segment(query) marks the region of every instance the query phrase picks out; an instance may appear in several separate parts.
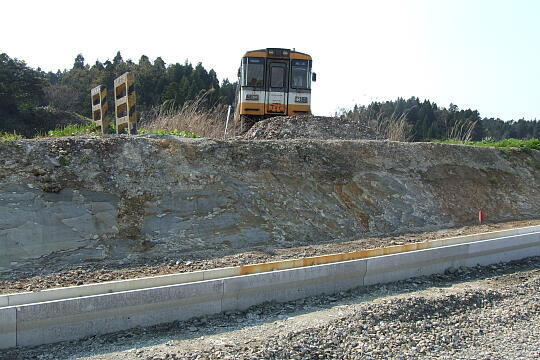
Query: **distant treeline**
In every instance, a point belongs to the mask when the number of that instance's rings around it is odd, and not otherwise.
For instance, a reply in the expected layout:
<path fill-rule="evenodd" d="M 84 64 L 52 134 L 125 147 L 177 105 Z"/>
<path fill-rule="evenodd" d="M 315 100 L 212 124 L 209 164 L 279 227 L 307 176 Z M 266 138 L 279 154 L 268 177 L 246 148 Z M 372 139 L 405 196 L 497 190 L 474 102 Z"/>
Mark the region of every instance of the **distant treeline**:
<path fill-rule="evenodd" d="M 491 118 L 482 118 L 477 110 L 466 109 L 466 110 L 459 109 L 457 105 L 450 104 L 448 108 L 442 107 L 427 100 L 422 101 L 416 96 L 406 100 L 401 98 L 394 101 L 374 102 L 366 106 L 356 106 L 351 110 L 342 111 L 342 116 L 369 121 L 374 128 L 385 126 L 390 123 L 401 122 L 409 140 L 414 141 L 426 141 L 436 139 L 450 139 L 479 141 L 485 139 L 500 140 L 508 138 L 525 139 L 540 138 L 540 122 L 536 120 L 527 120 L 523 119 L 507 121 Z"/>
<path fill-rule="evenodd" d="M 137 95 L 137 106 L 140 111 L 148 110 L 167 101 L 175 106 L 181 106 L 187 101 L 205 93 L 205 104 L 210 107 L 217 104 L 232 104 L 235 95 L 236 83 L 230 83 L 226 78 L 220 83 L 214 70 L 207 71 L 200 62 L 195 67 L 187 61 L 183 64 L 176 63 L 167 65 L 159 56 L 153 62 L 144 54 L 137 63 L 130 60 L 124 60 L 119 51 L 111 61 L 98 62 L 92 65 L 85 63 L 84 57 L 80 53 L 75 59 L 72 69 L 54 72 L 46 72 L 28 67 L 24 61 L 11 58 L 6 54 L 0 54 L 0 131 L 8 131 L 17 130 L 25 134 L 23 123 L 38 131 L 43 127 L 38 118 L 44 118 L 44 105 L 59 110 L 72 112 L 91 118 L 91 108 L 90 89 L 98 85 L 105 85 L 108 90 L 109 107 L 113 112 L 113 83 L 115 78 L 129 70 L 135 77 L 135 88 Z"/>
<path fill-rule="evenodd" d="M 119 51 L 112 61 L 108 60 L 102 63 L 98 61 L 92 65 L 86 64 L 83 56 L 79 54 L 75 59 L 72 69 L 68 70 L 45 73 L 46 84 L 45 93 L 47 103 L 56 108 L 74 111 L 86 116 L 90 116 L 90 89 L 101 84 L 106 86 L 112 102 L 113 84 L 115 78 L 128 71 L 134 74 L 138 108 L 143 111 L 159 105 L 168 100 L 173 100 L 175 105 L 180 106 L 188 100 L 193 99 L 199 94 L 208 92 L 207 101 L 209 106 L 219 103 L 226 104 L 232 104 L 234 97 L 235 86 L 226 79 L 220 84 L 216 72 L 212 69 L 207 71 L 200 62 L 194 67 L 187 61 L 183 64 L 176 63 L 167 65 L 160 56 L 152 62 L 146 55 L 141 56 L 138 63 L 128 60 L 124 61 Z"/>
<path fill-rule="evenodd" d="M 152 61 L 144 54 L 137 63 L 130 60 L 124 60 L 119 51 L 111 61 L 98 62 L 92 65 L 86 63 L 82 55 L 76 55 L 72 69 L 54 72 L 46 72 L 28 67 L 24 61 L 12 58 L 5 53 L 0 54 L 0 131 L 16 131 L 28 137 L 60 124 L 58 110 L 90 117 L 91 113 L 90 89 L 98 85 L 104 85 L 108 88 L 111 113 L 113 112 L 113 80 L 126 71 L 134 73 L 138 110 L 146 111 L 167 101 L 178 107 L 204 93 L 207 107 L 219 104 L 233 104 L 237 83 L 231 83 L 226 79 L 220 83 L 214 70 L 207 71 L 201 63 L 194 66 L 187 61 L 183 64 L 167 64 L 159 57 Z M 498 140 L 508 138 L 527 139 L 540 137 L 540 123 L 536 120 L 503 121 L 499 119 L 482 118 L 477 110 L 463 110 L 452 104 L 447 108 L 415 97 L 406 100 L 401 98 L 394 101 L 374 102 L 366 106 L 356 106 L 350 110 L 343 111 L 341 115 L 367 121 L 374 127 L 403 131 L 407 140 L 420 141 L 439 139 L 481 140 L 487 138 Z M 397 123 L 401 126 L 389 126 Z M 70 118 L 63 123 L 74 120 Z"/>

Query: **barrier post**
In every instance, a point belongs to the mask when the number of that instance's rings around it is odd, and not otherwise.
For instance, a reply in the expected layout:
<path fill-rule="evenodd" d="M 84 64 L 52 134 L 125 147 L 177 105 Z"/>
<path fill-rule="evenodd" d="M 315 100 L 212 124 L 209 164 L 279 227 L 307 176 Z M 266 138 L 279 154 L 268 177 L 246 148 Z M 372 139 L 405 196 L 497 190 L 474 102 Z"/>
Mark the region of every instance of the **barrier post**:
<path fill-rule="evenodd" d="M 107 91 L 103 84 L 91 89 L 92 113 L 92 118 L 95 125 L 101 128 L 103 134 L 108 133 L 109 121 L 106 116 L 108 108 L 107 98 Z"/>
<path fill-rule="evenodd" d="M 228 138 L 227 137 L 227 134 L 228 124 L 230 116 L 231 110 L 231 105 L 229 105 L 228 108 L 226 120 L 224 135 L 224 139 Z"/>
<path fill-rule="evenodd" d="M 136 98 L 134 86 L 134 78 L 133 74 L 127 72 L 114 80 L 115 105 L 116 127 L 116 134 L 122 133 L 126 128 L 128 134 L 136 134 L 137 130 L 137 115 L 135 106 L 136 104 Z"/>

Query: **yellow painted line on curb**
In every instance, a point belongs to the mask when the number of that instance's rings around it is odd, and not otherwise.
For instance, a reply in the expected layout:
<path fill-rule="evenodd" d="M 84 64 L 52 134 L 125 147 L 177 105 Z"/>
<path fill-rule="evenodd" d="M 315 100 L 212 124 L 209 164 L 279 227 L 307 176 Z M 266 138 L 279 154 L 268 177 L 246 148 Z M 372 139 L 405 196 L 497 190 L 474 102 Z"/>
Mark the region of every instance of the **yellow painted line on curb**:
<path fill-rule="evenodd" d="M 395 254 L 451 245 L 453 245 L 512 235 L 506 235 L 506 233 L 515 233 L 517 235 L 528 232 L 540 231 L 540 226 L 532 226 L 528 227 L 511 229 L 467 235 L 442 239 L 428 240 L 420 242 L 369 249 L 345 253 L 339 253 L 271 262 L 265 263 L 245 265 L 240 266 L 240 275 L 245 275 L 278 270 L 283 270 L 308 266 L 327 264 L 331 263 L 369 258 L 379 256 Z"/>

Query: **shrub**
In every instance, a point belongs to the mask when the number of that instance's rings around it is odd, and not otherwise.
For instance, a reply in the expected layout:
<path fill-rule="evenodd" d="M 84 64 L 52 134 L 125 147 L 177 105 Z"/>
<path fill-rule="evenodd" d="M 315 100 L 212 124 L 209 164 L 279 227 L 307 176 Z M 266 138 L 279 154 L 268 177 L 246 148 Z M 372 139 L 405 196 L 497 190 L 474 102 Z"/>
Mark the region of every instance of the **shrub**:
<path fill-rule="evenodd" d="M 1 132 L 0 130 L 0 140 L 15 140 L 20 139 L 23 137 L 14 131 L 12 133 L 8 132 Z"/>

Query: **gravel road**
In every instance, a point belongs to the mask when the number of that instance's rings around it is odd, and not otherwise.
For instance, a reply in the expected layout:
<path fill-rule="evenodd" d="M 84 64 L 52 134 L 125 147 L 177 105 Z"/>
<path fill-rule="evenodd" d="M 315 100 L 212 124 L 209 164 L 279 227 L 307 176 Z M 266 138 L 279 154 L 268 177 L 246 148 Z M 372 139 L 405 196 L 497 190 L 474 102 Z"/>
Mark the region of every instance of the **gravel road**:
<path fill-rule="evenodd" d="M 0 294 L 27 291 L 37 291 L 43 289 L 142 277 L 201 270 L 224 267 L 267 262 L 295 258 L 361 250 L 381 247 L 469 234 L 536 225 L 540 225 L 540 220 L 525 220 L 463 227 L 432 232 L 404 234 L 400 235 L 363 238 L 354 241 L 344 242 L 330 242 L 321 244 L 289 248 L 266 247 L 258 249 L 253 249 L 232 254 L 224 253 L 220 250 L 206 250 L 202 252 L 185 253 L 181 258 L 163 259 L 146 262 L 132 262 L 128 261 L 112 262 L 99 262 L 80 264 L 76 266 L 59 268 L 52 266 L 30 270 L 9 272 L 0 275 Z"/>
<path fill-rule="evenodd" d="M 269 303 L 254 307 L 245 312 L 228 313 L 189 321 L 132 330 L 70 342 L 27 349 L 6 351 L 0 354 L 0 359 L 120 359 L 124 360 L 193 359 L 427 359 L 540 359 L 540 258 L 530 258 L 521 261 L 484 267 L 454 269 L 446 274 L 420 278 L 345 292 L 331 296 L 320 296 L 283 304 Z"/>

